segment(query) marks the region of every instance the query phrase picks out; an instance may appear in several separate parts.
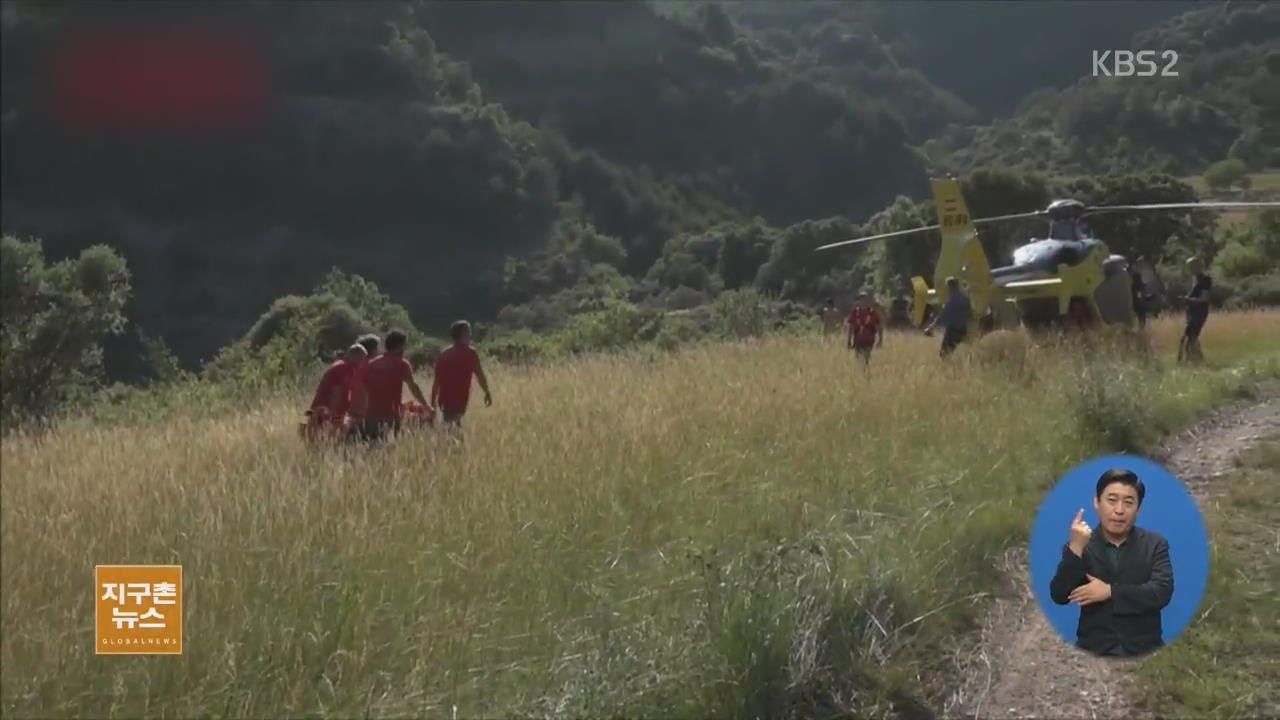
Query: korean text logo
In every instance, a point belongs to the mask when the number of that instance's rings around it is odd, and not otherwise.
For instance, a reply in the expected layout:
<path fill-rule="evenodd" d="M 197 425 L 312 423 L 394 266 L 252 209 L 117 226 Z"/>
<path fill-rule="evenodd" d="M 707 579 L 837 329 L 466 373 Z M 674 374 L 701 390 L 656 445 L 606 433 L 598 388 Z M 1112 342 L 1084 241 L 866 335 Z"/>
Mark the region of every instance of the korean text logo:
<path fill-rule="evenodd" d="M 97 654 L 182 654 L 182 568 L 178 565 L 98 565 L 95 569 L 96 626 L 95 649 Z"/>

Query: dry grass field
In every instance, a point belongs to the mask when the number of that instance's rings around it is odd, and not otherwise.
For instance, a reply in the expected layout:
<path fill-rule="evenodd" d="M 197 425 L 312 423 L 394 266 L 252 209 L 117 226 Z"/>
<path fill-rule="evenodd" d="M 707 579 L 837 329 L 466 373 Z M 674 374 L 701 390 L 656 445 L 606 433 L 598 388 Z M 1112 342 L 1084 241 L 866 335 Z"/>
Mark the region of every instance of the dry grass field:
<path fill-rule="evenodd" d="M 990 337 L 944 364 L 936 355 L 937 339 L 891 332 L 866 377 L 839 343 L 806 336 L 692 346 L 679 352 L 587 357 L 547 367 L 490 369 L 495 405 L 473 407 L 461 446 L 435 435 L 408 436 L 390 448 L 346 454 L 307 451 L 295 432 L 304 396 L 269 393 L 239 414 L 212 413 L 197 405 L 164 421 L 104 425 L 75 419 L 45 437 L 6 437 L 0 459 L 1 707 L 6 717 L 363 715 L 452 717 L 545 716 L 922 716 L 947 683 L 958 636 L 971 629 L 978 599 L 997 583 L 990 557 L 1026 537 L 1039 498 L 1068 467 L 1106 449 L 1137 446 L 1280 374 L 1280 312 L 1214 314 L 1205 330 L 1206 368 L 1174 366 L 1179 319 L 1163 317 L 1151 328 L 1150 353 L 1100 338 L 1089 362 L 1077 348 L 1032 347 L 1023 337 Z M 182 564 L 186 596 L 182 656 L 94 656 L 95 564 Z"/>

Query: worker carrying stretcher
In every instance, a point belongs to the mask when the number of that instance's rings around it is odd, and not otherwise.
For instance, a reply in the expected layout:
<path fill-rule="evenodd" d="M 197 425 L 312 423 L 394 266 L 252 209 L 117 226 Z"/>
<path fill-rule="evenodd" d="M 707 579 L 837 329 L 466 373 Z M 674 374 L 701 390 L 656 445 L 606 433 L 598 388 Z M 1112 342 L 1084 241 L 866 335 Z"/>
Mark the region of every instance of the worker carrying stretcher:
<path fill-rule="evenodd" d="M 376 337 L 366 336 L 348 350 L 344 357 L 333 363 L 322 376 L 310 409 L 306 413 L 310 420 L 299 429 L 306 440 L 339 442 L 352 437 L 372 442 L 390 439 L 407 425 L 433 425 L 435 409 L 426 399 L 413 377 L 413 370 L 404 355 L 407 338 L 403 332 L 393 331 L 386 336 L 383 353 L 371 356 L 369 344 L 376 348 Z M 417 403 L 401 403 L 403 385 L 408 386 Z"/>

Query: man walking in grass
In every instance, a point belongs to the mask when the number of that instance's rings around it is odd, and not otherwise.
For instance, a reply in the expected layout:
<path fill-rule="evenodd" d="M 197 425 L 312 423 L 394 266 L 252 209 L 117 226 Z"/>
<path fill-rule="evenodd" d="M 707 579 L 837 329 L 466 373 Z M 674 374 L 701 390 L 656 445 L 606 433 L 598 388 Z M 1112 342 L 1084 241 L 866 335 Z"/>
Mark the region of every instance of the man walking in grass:
<path fill-rule="evenodd" d="M 855 352 L 856 357 L 862 359 L 865 371 L 869 371 L 869 362 L 873 349 L 883 344 L 884 321 L 880 308 L 874 301 L 868 291 L 860 293 L 855 305 L 848 318 L 847 347 Z"/>
<path fill-rule="evenodd" d="M 385 338 L 383 353 L 368 362 L 363 374 L 362 385 L 357 391 L 357 398 L 353 414 L 361 419 L 356 434 L 362 439 L 371 441 L 388 439 L 399 432 L 401 424 L 402 399 L 403 387 L 407 384 L 414 398 L 431 412 L 431 408 L 413 377 L 413 370 L 404 356 L 407 340 L 405 333 L 394 329 Z"/>
<path fill-rule="evenodd" d="M 925 335 L 932 335 L 933 328 L 941 322 L 945 328 L 939 355 L 945 359 L 965 339 L 972 314 L 971 300 L 962 291 L 958 279 L 953 276 L 947 278 L 945 282 L 948 292 L 948 298 L 941 312 L 925 330 Z"/>
<path fill-rule="evenodd" d="M 485 406 L 492 405 L 490 390 L 478 354 L 470 344 L 471 330 L 468 321 L 458 321 L 453 324 L 450 331 L 453 344 L 442 352 L 436 361 L 431 395 L 432 404 L 440 408 L 444 424 L 455 430 L 459 429 L 468 406 L 473 376 L 478 381 L 484 393 Z"/>
<path fill-rule="evenodd" d="M 344 356 L 333 363 L 327 368 L 318 385 L 308 412 L 309 421 L 305 428 L 306 436 L 313 439 L 341 434 L 344 419 L 349 409 L 351 398 L 351 387 L 355 374 L 361 371 L 366 362 L 367 352 L 363 346 L 356 344 L 349 347 Z"/>

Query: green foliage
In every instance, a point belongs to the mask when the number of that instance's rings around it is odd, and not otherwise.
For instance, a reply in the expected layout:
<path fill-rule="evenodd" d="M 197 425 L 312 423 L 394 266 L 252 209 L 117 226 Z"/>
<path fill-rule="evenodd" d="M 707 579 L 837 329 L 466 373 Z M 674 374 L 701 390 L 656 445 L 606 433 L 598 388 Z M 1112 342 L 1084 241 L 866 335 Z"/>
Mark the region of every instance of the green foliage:
<path fill-rule="evenodd" d="M 574 353 L 613 350 L 622 348 L 641 340 L 651 339 L 656 327 L 656 320 L 652 313 L 644 311 L 629 303 L 616 301 L 607 302 L 604 309 L 573 315 L 558 335 L 561 346 L 568 352 Z"/>
<path fill-rule="evenodd" d="M 1229 286 L 1230 293 L 1227 305 L 1234 308 L 1257 307 L 1271 307 L 1280 306 L 1280 272 L 1274 271 L 1268 274 L 1249 277 L 1237 281 Z"/>
<path fill-rule="evenodd" d="M 1110 451 L 1125 452 L 1139 452 L 1150 438 L 1153 410 L 1144 393 L 1144 378 L 1142 369 L 1125 363 L 1097 360 L 1083 364 L 1077 382 L 1073 384 L 1071 400 L 1078 431 L 1093 444 Z"/>
<path fill-rule="evenodd" d="M 1181 174 L 1227 156 L 1259 168 L 1276 154 L 1274 8 L 1254 4 L 1197 10 L 1152 30 L 1150 47 L 1195 47 L 1182 60 L 1183 77 L 1142 84 L 1082 81 L 1061 91 L 1044 88 L 1006 122 L 974 126 L 1047 84 L 1061 88 L 1080 74 L 1078 61 L 1105 36 L 1125 47 L 1132 33 L 1177 11 L 1147 3 L 1115 9 L 1102 29 L 1074 9 L 1015 3 L 982 7 L 868 3 L 698 4 L 673 10 L 662 3 L 522 4 L 415 2 L 298 5 L 253 0 L 236 7 L 272 38 L 275 121 L 196 144 L 179 133 L 118 141 L 52 132 L 35 105 L 46 50 L 69 22 L 94 18 L 87 4 L 50 11 L 19 3 L 4 28 L 3 198 L 32 224 L 71 218 L 92 228 L 57 238 L 70 250 L 118 229 L 120 252 L 133 259 L 139 321 L 190 362 L 238 336 L 274 298 L 306 288 L 339 299 L 375 331 L 400 326 L 442 327 L 457 316 L 496 322 L 495 331 L 552 331 L 615 300 L 693 308 L 692 291 L 709 303 L 720 291 L 752 287 L 801 303 L 868 284 L 897 296 L 911 275 L 930 275 L 937 245 L 931 238 L 814 254 L 818 244 L 931 222 L 925 182 L 926 169 L 971 171 L 964 187 L 976 215 L 1036 209 L 1056 190 L 1040 172 L 1162 170 Z M 1214 252 L 1208 220 L 1098 217 L 1116 251 Z M 1094 201 L 1179 201 L 1189 192 L 1147 177 L 1128 188 L 1103 186 Z M 993 261 L 1026 237 L 1031 225 L 1008 224 L 982 234 Z M 166 8 L 173 19 L 203 18 L 200 5 Z M 955 59 L 955 43 L 999 51 Z M 1039 41 L 1044 26 L 1068 28 L 1057 43 Z M 119 220 L 82 210 L 97 205 L 121 209 Z M 405 304 L 393 304 L 370 280 Z"/>
<path fill-rule="evenodd" d="M 188 378 L 188 374 L 183 368 L 180 362 L 162 338 L 151 337 L 139 330 L 139 335 L 143 350 L 144 361 L 150 372 L 150 376 L 153 382 L 163 384 L 174 383 Z"/>
<path fill-rule="evenodd" d="M 1157 169 L 1177 175 L 1191 174 L 1224 157 L 1237 158 L 1256 169 L 1280 162 L 1276 109 L 1280 86 L 1263 66 L 1280 41 L 1280 8 L 1271 3 L 1244 3 L 1198 8 L 1130 37 L 1131 29 L 1112 44 L 1099 42 L 1099 27 L 1095 25 L 1078 36 L 1088 42 L 1076 55 L 1087 58 L 1091 49 L 1110 47 L 1176 48 L 1179 52 L 1176 77 L 1153 77 L 1139 84 L 1128 78 L 1094 78 L 1073 65 L 1076 83 L 1060 91 L 1045 89 L 1026 97 L 1016 116 L 978 129 L 951 127 L 929 147 L 929 158 L 947 170 L 961 172 L 984 165 L 1001 164 L 1074 173 L 1100 173 Z M 1074 57 L 1055 43 L 1044 47 L 1059 58 Z M 1053 59 L 1025 66 L 1040 77 L 1045 64 L 1053 64 Z M 953 63 L 956 72 L 971 73 L 965 63 Z M 1059 28 L 1058 37 L 1070 37 Z M 1169 15 L 1168 9 L 1151 11 Z M 991 77 L 978 72 L 974 78 Z"/>
<path fill-rule="evenodd" d="M 713 302 L 713 311 L 718 332 L 725 336 L 741 338 L 761 335 L 770 327 L 775 316 L 774 310 L 766 296 L 754 288 L 743 288 L 724 292 Z"/>
<path fill-rule="evenodd" d="M 395 303 L 372 282 L 362 277 L 333 268 L 325 279 L 313 292 L 313 296 L 332 296 L 345 302 L 363 322 L 381 335 L 395 328 L 408 333 L 415 327 L 406 309 L 401 305 Z"/>
<path fill-rule="evenodd" d="M 101 379 L 101 343 L 105 336 L 122 332 L 125 321 L 123 310 L 130 294 L 130 274 L 124 260 L 107 246 L 93 246 L 81 252 L 78 258 L 47 265 L 41 241 L 20 239 L 7 235 L 0 239 L 0 401 L 0 421 L 6 428 L 20 422 L 48 420 Z"/>
<path fill-rule="evenodd" d="M 346 301 L 331 294 L 318 294 L 306 296 L 287 296 L 276 300 L 251 328 L 245 338 L 249 348 L 257 351 L 276 338 L 291 334 L 305 339 L 304 345 L 314 350 L 318 356 L 332 356 L 340 353 L 360 335 L 372 331 L 371 325 Z"/>
<path fill-rule="evenodd" d="M 674 351 L 705 336 L 705 332 L 698 321 L 692 316 L 685 314 L 668 314 L 663 316 L 660 327 L 654 339 L 655 344 L 661 349 L 667 351 Z"/>
<path fill-rule="evenodd" d="M 483 345 L 485 356 L 492 357 L 501 362 L 512 364 L 523 364 L 532 363 L 555 355 L 559 350 L 551 335 L 540 334 L 527 330 L 519 330 L 487 341 Z"/>
<path fill-rule="evenodd" d="M 1214 189 L 1220 189 L 1235 186 L 1248 188 L 1248 175 L 1249 169 L 1242 160 L 1232 158 L 1219 161 L 1210 166 L 1205 172 L 1203 177 L 1207 186 Z"/>

